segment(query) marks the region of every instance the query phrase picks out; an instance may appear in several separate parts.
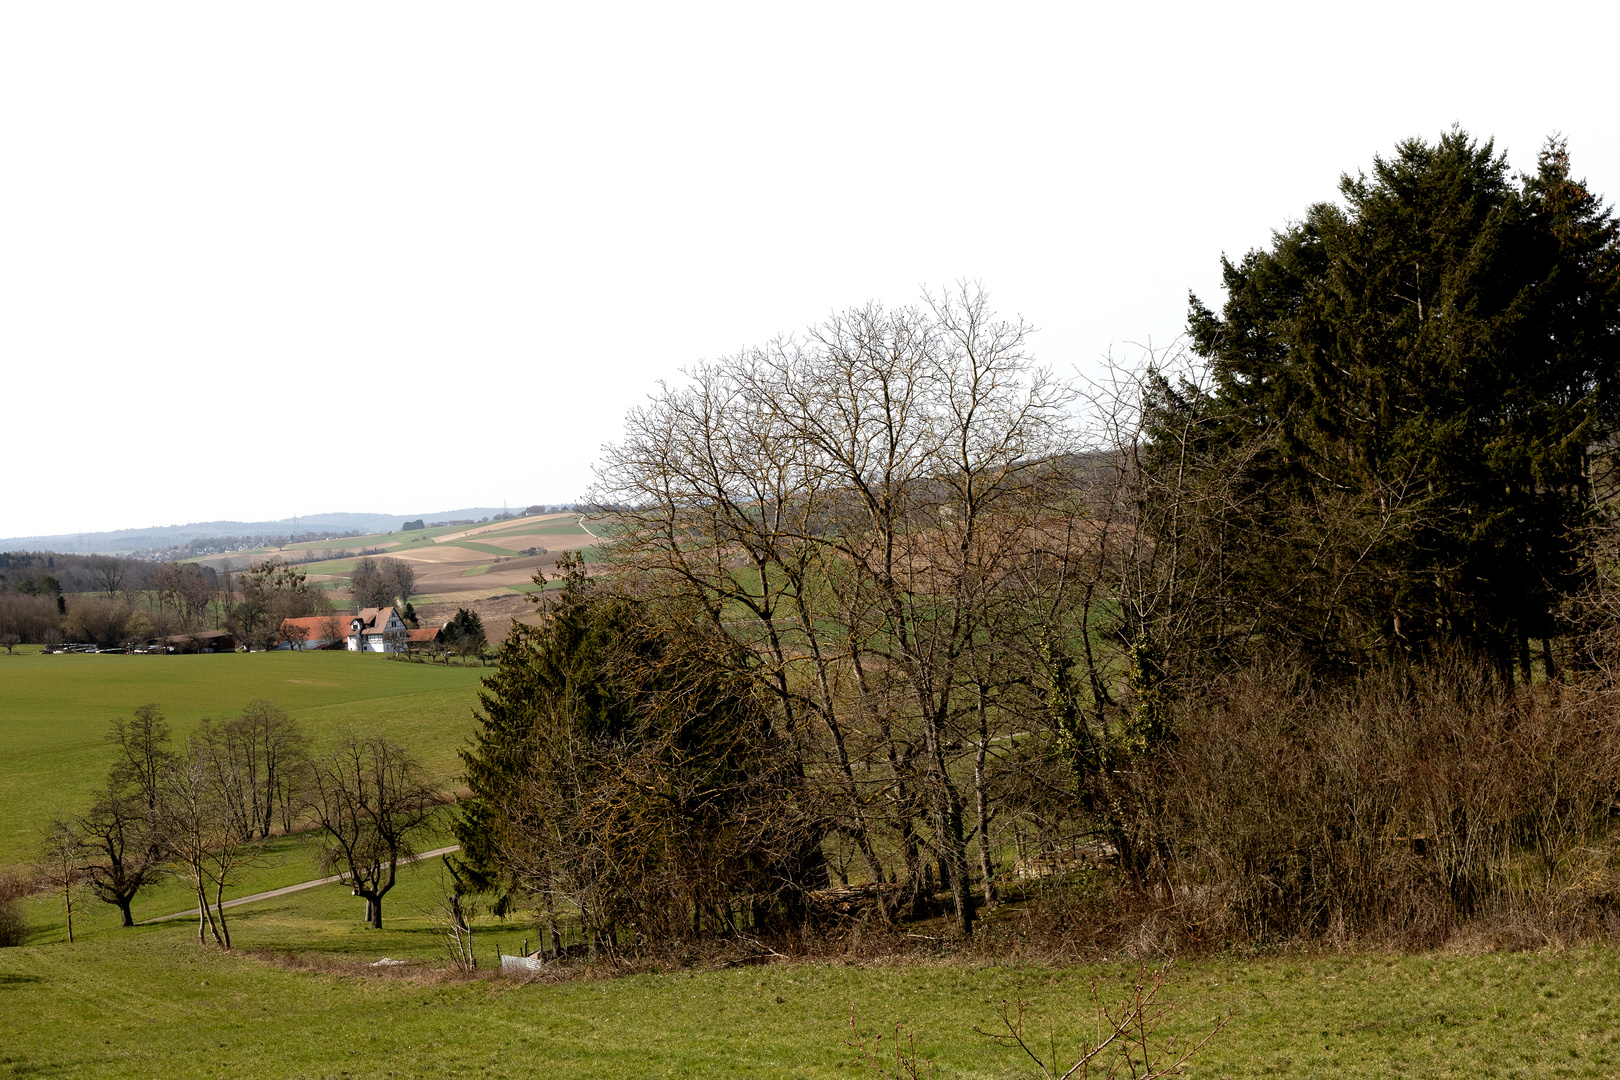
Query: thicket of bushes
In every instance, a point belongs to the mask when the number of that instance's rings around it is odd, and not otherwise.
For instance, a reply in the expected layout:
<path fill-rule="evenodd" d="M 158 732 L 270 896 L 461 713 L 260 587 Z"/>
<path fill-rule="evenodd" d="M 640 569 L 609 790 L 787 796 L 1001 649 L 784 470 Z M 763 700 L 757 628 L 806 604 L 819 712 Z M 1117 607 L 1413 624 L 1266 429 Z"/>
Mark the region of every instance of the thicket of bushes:
<path fill-rule="evenodd" d="M 1173 737 L 1162 753 L 1112 784 L 1137 851 L 1136 884 L 1156 894 L 1183 933 L 1216 942 L 1297 939 L 1343 943 L 1366 939 L 1427 948 L 1469 928 L 1514 939 L 1577 938 L 1620 929 L 1620 852 L 1616 851 L 1615 795 L 1620 789 L 1620 728 L 1610 696 L 1570 682 L 1504 686 L 1487 666 L 1460 660 L 1440 660 L 1403 667 L 1380 667 L 1359 678 L 1326 684 L 1299 666 L 1254 667 L 1211 680 L 1174 709 Z"/>

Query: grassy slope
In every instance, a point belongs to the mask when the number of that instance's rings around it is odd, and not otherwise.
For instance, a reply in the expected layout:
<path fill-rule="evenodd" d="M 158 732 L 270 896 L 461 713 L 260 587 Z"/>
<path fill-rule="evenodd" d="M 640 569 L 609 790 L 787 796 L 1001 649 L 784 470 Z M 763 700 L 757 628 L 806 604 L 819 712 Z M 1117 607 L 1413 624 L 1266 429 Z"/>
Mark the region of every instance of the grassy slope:
<path fill-rule="evenodd" d="M 16 1075 L 133 1076 L 267 1076 L 829 1077 L 849 1075 L 856 1064 L 844 1043 L 852 1009 L 865 1032 L 911 1031 L 940 1078 L 1030 1076 L 1013 1057 L 970 1030 L 993 1022 L 998 1001 L 1022 994 L 1040 1033 L 1085 999 L 1093 975 L 1112 993 L 1129 969 L 1014 966 L 789 964 L 549 986 L 295 972 L 245 954 L 225 955 L 195 945 L 190 926 L 142 928 L 91 942 L 0 951 L 0 1009 L 8 1030 L 0 1058 Z M 1612 1076 L 1620 1066 L 1620 1040 L 1613 1023 L 1620 964 L 1608 950 L 1579 950 L 1565 953 L 1297 958 L 1186 963 L 1178 970 L 1167 996 L 1180 1006 L 1169 1029 L 1190 1035 L 1226 1009 L 1236 1014 L 1229 1029 L 1187 1073 L 1193 1077 L 1308 1076 L 1313 1077 Z M 317 932 L 335 917 L 354 915 L 352 898 L 328 889 L 271 905 L 235 922 L 243 951 L 272 938 L 310 952 L 365 935 L 365 958 L 418 955 L 431 947 L 431 930 L 402 918 L 383 931 Z M 525 930 L 511 925 L 479 939 L 487 963 L 497 942 L 512 950 Z"/>
<path fill-rule="evenodd" d="M 380 729 L 413 747 L 431 769 L 447 778 L 456 773 L 455 751 L 469 735 L 480 669 L 398 663 L 379 656 L 332 652 L 276 652 L 187 656 L 55 656 L 32 654 L 0 657 L 0 865 L 26 860 L 37 823 L 57 811 L 81 811 L 92 788 L 103 782 L 113 752 L 104 737 L 111 720 L 148 701 L 161 704 L 177 736 L 184 736 L 202 716 L 229 717 L 254 698 L 270 699 L 300 719 L 318 743 L 348 724 Z"/>

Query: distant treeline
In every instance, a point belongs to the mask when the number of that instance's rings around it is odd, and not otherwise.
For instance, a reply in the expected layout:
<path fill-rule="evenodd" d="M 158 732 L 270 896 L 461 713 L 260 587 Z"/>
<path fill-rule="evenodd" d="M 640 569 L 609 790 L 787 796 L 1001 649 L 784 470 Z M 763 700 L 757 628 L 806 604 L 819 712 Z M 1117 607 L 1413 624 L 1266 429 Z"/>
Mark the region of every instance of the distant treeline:
<path fill-rule="evenodd" d="M 453 519 L 429 522 L 422 519 L 404 522 L 402 528 L 405 532 L 426 528 L 435 528 L 484 524 L 547 514 L 587 512 L 580 504 L 534 504 L 519 512 L 506 511 L 480 518 Z"/>
<path fill-rule="evenodd" d="M 203 556 L 263 548 L 282 548 L 293 544 L 352 538 L 365 535 L 358 531 L 352 529 L 339 532 L 328 531 L 293 534 L 272 534 L 197 538 L 184 545 L 147 549 L 133 553 L 131 557 L 145 561 L 182 561 Z"/>
<path fill-rule="evenodd" d="M 65 593 L 93 592 L 105 589 L 108 581 L 112 581 L 111 591 L 115 592 L 129 582 L 143 579 L 148 565 L 136 559 L 99 555 L 83 555 L 46 552 L 0 552 L 0 592 L 17 592 L 27 595 L 55 596 Z"/>
<path fill-rule="evenodd" d="M 221 600 L 221 580 L 215 569 L 187 563 L 154 563 L 132 558 L 40 552 L 0 552 L 0 645 L 9 648 L 21 643 L 51 644 L 67 640 L 113 645 L 155 633 L 170 634 L 203 628 L 209 612 Z"/>

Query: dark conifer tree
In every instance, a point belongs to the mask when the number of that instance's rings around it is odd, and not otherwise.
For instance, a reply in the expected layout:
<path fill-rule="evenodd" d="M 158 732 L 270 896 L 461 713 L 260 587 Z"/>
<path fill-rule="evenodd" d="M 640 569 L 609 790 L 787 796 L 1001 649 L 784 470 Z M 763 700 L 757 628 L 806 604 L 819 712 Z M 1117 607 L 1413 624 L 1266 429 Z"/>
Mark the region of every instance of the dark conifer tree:
<path fill-rule="evenodd" d="M 673 614 L 588 581 L 579 560 L 563 558 L 564 589 L 548 598 L 537 626 L 515 621 L 480 695 L 480 728 L 462 758 L 471 795 L 453 828 L 462 845 L 461 876 L 477 889 L 502 891 L 504 907 L 516 891 L 550 908 L 561 898 L 574 905 L 594 947 L 614 948 L 625 932 L 662 937 L 735 933 L 742 918 L 760 933 L 803 922 L 805 890 L 827 883 L 818 827 L 799 807 L 803 787 L 797 749 L 774 730 L 766 705 L 734 670 L 705 651 L 718 643 Z"/>
<path fill-rule="evenodd" d="M 1195 350 L 1212 364 L 1211 397 L 1177 406 L 1207 410 L 1225 443 L 1256 447 L 1245 459 L 1248 499 L 1232 517 L 1244 571 L 1233 575 L 1236 602 L 1250 611 L 1261 638 L 1305 644 L 1319 655 L 1351 660 L 1380 650 L 1410 653 L 1440 641 L 1460 642 L 1493 661 L 1503 673 L 1529 675 L 1530 639 L 1555 636 L 1557 602 L 1579 584 L 1581 529 L 1595 509 L 1594 460 L 1609 444 L 1620 400 L 1620 248 L 1614 216 L 1571 172 L 1564 143 L 1549 141 L 1534 174 L 1515 178 L 1493 147 L 1454 129 L 1432 144 L 1410 139 L 1366 174 L 1341 180 L 1342 205 L 1321 204 L 1238 265 L 1223 263 L 1227 300 L 1219 317 L 1193 298 L 1189 327 Z M 1320 534 L 1329 527 L 1348 534 L 1342 544 Z"/>

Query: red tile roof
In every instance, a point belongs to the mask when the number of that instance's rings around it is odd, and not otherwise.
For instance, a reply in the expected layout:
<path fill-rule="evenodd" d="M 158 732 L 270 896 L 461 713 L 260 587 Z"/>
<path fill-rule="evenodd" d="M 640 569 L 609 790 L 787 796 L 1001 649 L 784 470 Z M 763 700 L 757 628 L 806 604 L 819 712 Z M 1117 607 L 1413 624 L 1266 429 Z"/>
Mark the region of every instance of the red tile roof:
<path fill-rule="evenodd" d="M 305 631 L 308 639 L 315 640 L 324 640 L 329 633 L 334 633 L 335 638 L 347 637 L 348 631 L 348 617 L 339 615 L 292 618 L 284 619 L 282 625 L 283 635 L 290 628 L 298 628 Z"/>

